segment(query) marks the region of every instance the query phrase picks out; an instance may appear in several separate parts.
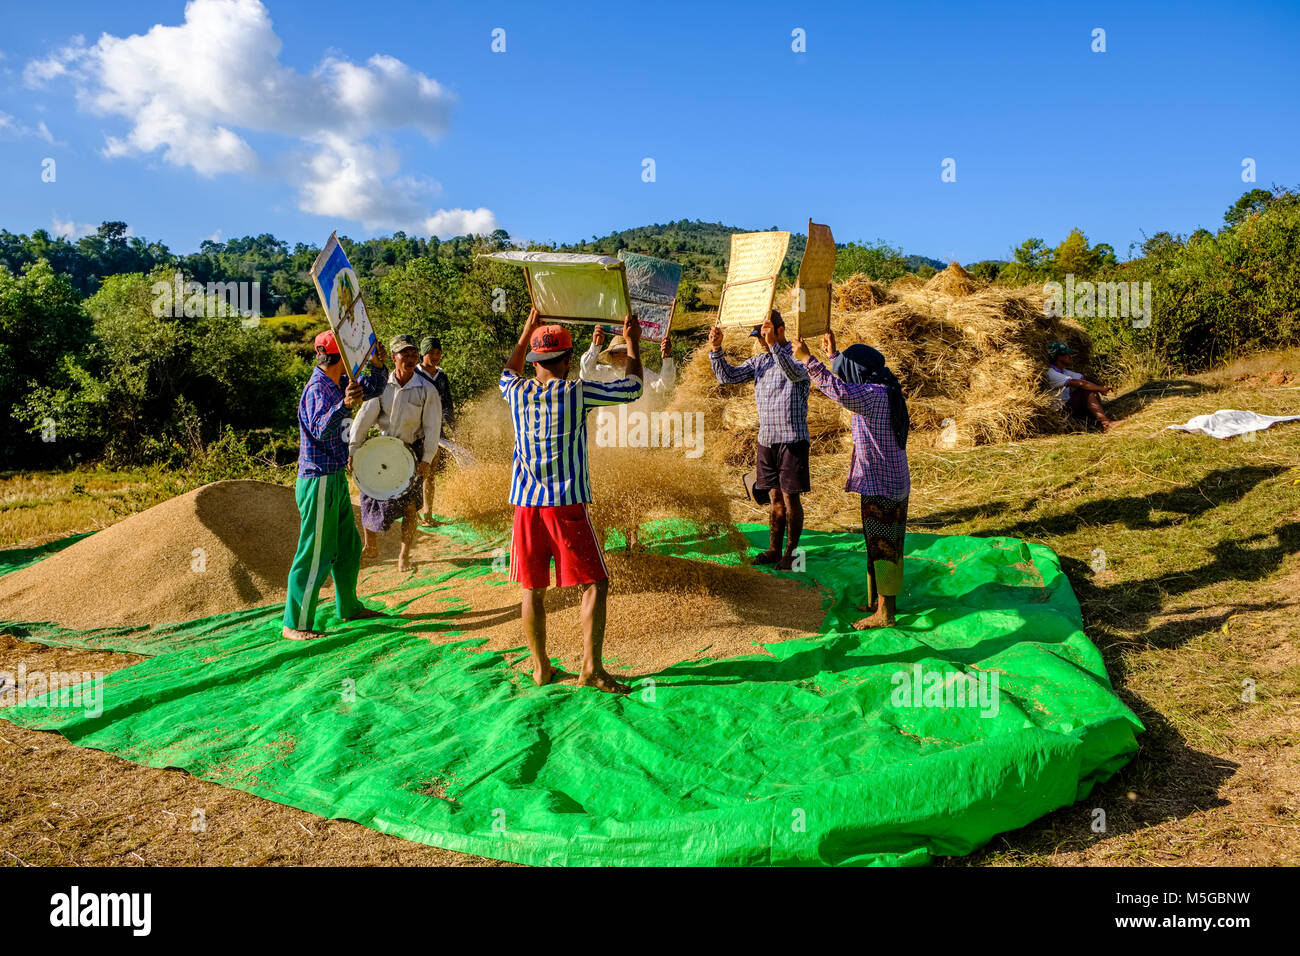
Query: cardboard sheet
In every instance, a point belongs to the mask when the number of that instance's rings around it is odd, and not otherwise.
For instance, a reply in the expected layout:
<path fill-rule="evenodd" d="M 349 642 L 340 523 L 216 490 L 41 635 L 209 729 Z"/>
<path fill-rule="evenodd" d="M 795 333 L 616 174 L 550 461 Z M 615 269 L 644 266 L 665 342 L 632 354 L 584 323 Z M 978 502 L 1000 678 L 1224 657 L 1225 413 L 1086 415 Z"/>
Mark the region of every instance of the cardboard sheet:
<path fill-rule="evenodd" d="M 829 329 L 832 281 L 836 258 L 836 249 L 829 225 L 815 224 L 810 218 L 806 246 L 793 296 L 791 314 L 787 317 L 788 331 L 792 338 L 807 338 L 820 335 Z"/>
<path fill-rule="evenodd" d="M 778 275 L 788 247 L 790 234 L 786 232 L 733 233 L 726 281 L 723 288 L 719 309 L 718 324 L 727 327 L 752 327 L 766 320 L 772 307 Z"/>

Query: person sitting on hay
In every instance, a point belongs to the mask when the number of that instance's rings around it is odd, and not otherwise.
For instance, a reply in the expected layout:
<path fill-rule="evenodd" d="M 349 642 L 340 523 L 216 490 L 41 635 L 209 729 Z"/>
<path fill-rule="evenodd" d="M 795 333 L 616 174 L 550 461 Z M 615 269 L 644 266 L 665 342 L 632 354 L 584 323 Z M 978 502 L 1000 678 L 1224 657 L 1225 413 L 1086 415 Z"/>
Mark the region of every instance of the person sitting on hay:
<path fill-rule="evenodd" d="M 550 683 L 557 674 L 547 655 L 545 597 L 553 559 L 557 587 L 582 587 L 581 614 L 584 643 L 582 670 L 576 683 L 606 692 L 627 694 L 629 687 L 616 681 L 603 667 L 608 571 L 587 507 L 592 499 L 588 467 L 587 414 L 592 408 L 635 401 L 642 393 L 639 323 L 634 315 L 626 317 L 623 334 L 628 344 L 627 376 L 609 384 L 568 379 L 572 350 L 571 334 L 559 325 L 539 326 L 539 315 L 534 307 L 500 379 L 500 390 L 510 409 L 515 439 L 509 500 L 514 507 L 509 576 L 522 587 L 521 618 L 533 661 L 533 679 L 538 686 Z M 536 377 L 523 378 L 525 361 L 535 364 Z"/>
<path fill-rule="evenodd" d="M 804 364 L 812 382 L 829 398 L 852 412 L 853 450 L 845 490 L 861 495 L 861 517 L 868 558 L 867 575 L 868 601 L 857 610 L 874 612 L 853 624 L 857 630 L 894 625 L 896 618 L 896 600 L 902 589 L 905 529 L 910 491 L 910 474 L 905 451 L 910 422 L 902 387 L 877 350 L 862 344 L 853 345 L 838 353 L 833 332 L 828 332 L 822 339 L 823 349 L 832 360 L 831 371 L 811 355 L 802 339 L 794 342 L 794 357 Z"/>
<path fill-rule="evenodd" d="M 806 370 L 791 359 L 791 345 L 786 342 L 784 321 L 779 311 L 773 308 L 768 319 L 750 333 L 759 338 L 763 351 L 735 367 L 726 361 L 722 348 L 723 329 L 715 325 L 709 331 L 710 361 L 718 382 L 725 385 L 754 381 L 759 424 L 757 440 L 755 488 L 770 492 L 770 548 L 753 558 L 755 564 L 774 564 L 778 570 L 791 570 L 805 518 L 800 495 L 810 490 L 808 409 L 809 379 Z"/>
<path fill-rule="evenodd" d="M 361 555 L 372 559 L 378 556 L 378 534 L 389 529 L 396 520 L 402 520 L 401 542 L 397 566 L 399 571 L 413 570 L 409 554 L 417 526 L 417 513 L 422 497 L 422 479 L 431 472 L 431 464 L 437 452 L 442 422 L 442 407 L 438 390 L 424 377 L 415 373 L 420 360 L 416 340 L 412 335 L 397 335 L 390 341 L 389 351 L 393 354 L 395 367 L 381 394 L 363 403 L 351 430 L 349 463 L 376 424 L 381 434 L 398 438 L 407 445 L 417 462 L 415 476 L 405 491 L 389 500 L 377 500 L 361 492 L 361 510 L 365 545 Z"/>
<path fill-rule="evenodd" d="M 1070 369 L 1075 352 L 1066 342 L 1056 341 L 1048 346 L 1050 364 L 1045 374 L 1049 387 L 1057 392 L 1056 399 L 1060 407 L 1073 417 L 1086 420 L 1090 418 L 1098 422 L 1104 430 L 1108 430 L 1116 424 L 1106 414 L 1101 405 L 1100 395 L 1111 393 L 1111 388 Z"/>

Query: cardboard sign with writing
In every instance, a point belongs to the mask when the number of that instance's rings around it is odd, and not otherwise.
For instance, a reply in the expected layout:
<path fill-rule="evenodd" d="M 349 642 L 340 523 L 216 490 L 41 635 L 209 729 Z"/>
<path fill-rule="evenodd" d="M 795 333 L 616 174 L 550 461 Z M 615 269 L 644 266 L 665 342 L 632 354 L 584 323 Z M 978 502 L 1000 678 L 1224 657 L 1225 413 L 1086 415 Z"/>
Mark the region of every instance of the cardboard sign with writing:
<path fill-rule="evenodd" d="M 773 303 L 778 276 L 788 247 L 790 234 L 786 232 L 733 233 L 726 281 L 723 287 L 719 309 L 718 324 L 725 327 L 752 327 L 760 324 L 768 318 Z"/>
<path fill-rule="evenodd" d="M 836 258 L 836 249 L 830 228 L 826 225 L 813 223 L 810 218 L 807 242 L 793 296 L 792 321 L 788 322 L 793 338 L 808 338 L 828 332 L 830 322 L 831 286 Z"/>
<path fill-rule="evenodd" d="M 614 257 L 584 254 L 523 251 L 510 250 L 483 254 L 479 257 L 524 268 L 532 304 L 542 318 L 549 321 L 616 325 L 621 329 L 624 317 L 631 309 L 624 261 Z"/>
<path fill-rule="evenodd" d="M 362 299 L 360 282 L 337 238 L 333 232 L 312 266 L 311 274 L 323 307 L 340 348 L 349 376 L 355 379 L 375 348 L 376 338 Z"/>

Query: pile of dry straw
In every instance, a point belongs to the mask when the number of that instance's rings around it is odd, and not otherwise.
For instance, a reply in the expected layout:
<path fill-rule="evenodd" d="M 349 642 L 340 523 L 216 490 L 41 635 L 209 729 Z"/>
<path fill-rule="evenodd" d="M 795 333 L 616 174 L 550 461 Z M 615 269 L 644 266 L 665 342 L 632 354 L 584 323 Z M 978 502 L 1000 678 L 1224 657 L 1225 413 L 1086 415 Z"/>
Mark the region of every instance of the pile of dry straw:
<path fill-rule="evenodd" d="M 1015 289 L 980 285 L 955 262 L 926 282 L 909 275 L 886 288 L 864 276 L 854 276 L 836 286 L 831 323 L 840 349 L 860 341 L 880 350 L 906 390 L 915 442 L 942 447 L 962 447 L 1009 441 L 1061 430 L 1065 423 L 1043 383 L 1049 341 L 1065 340 L 1086 360 L 1091 344 L 1087 333 L 1072 320 L 1044 316 L 1042 291 L 1031 287 Z M 718 386 L 705 349 L 700 348 L 683 369 L 673 407 L 704 410 L 715 459 L 733 466 L 751 461 L 758 423 L 752 388 Z M 848 416 L 814 389 L 809 404 L 809 425 L 813 454 L 839 449 L 849 440 Z M 730 362 L 745 360 L 758 345 L 744 330 L 728 330 L 723 344 Z M 821 342 L 807 343 L 816 355 Z"/>
<path fill-rule="evenodd" d="M 646 522 L 661 519 L 685 519 L 701 527 L 729 532 L 734 549 L 744 549 L 729 512 L 731 497 L 719 481 L 715 465 L 708 456 L 689 458 L 681 448 L 636 448 L 604 447 L 589 441 L 589 460 L 593 499 L 590 517 L 599 531 L 616 529 L 626 534 Z M 438 478 L 435 505 L 437 512 L 484 529 L 508 529 L 514 512 L 509 497 L 514 437 L 506 403 L 494 389 L 472 401 L 458 420 L 456 438 L 467 446 L 475 458 L 474 464 L 452 466 Z M 588 420 L 589 435 L 595 432 L 594 413 Z"/>

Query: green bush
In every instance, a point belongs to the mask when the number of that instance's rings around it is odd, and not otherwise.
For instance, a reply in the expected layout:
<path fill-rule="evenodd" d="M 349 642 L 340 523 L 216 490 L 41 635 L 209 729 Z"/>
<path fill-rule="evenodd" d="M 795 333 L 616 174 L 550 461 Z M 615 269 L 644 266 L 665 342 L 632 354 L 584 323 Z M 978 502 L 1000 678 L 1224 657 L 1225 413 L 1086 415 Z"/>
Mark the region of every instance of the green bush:
<path fill-rule="evenodd" d="M 116 463 L 152 460 L 197 421 L 200 439 L 214 439 L 225 428 L 283 427 L 295 420 L 297 398 L 307 367 L 280 347 L 263 327 L 245 328 L 237 315 L 224 315 L 216 302 L 209 302 L 202 316 L 155 315 L 154 281 L 170 281 L 170 274 L 111 276 L 83 306 L 93 324 L 94 341 L 85 352 L 63 354 L 54 383 L 33 390 L 20 414 L 31 424 L 53 418 L 61 435 Z"/>

